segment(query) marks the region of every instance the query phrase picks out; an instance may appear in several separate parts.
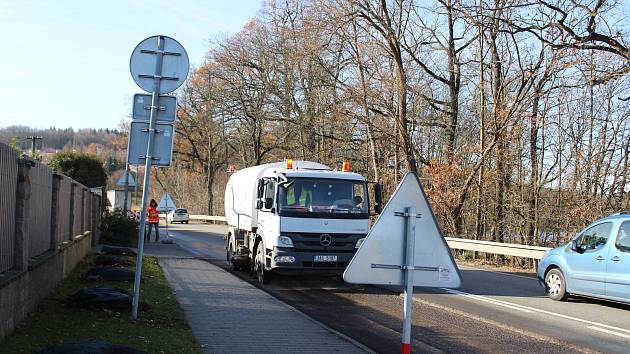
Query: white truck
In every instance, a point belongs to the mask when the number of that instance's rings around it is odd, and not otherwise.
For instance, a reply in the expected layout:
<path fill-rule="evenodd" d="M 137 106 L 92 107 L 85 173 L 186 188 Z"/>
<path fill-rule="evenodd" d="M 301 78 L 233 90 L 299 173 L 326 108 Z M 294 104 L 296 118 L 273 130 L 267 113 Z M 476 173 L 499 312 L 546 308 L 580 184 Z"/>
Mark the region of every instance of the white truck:
<path fill-rule="evenodd" d="M 351 172 L 345 162 L 342 171 L 332 170 L 327 166 L 315 162 L 286 160 L 285 162 L 273 163 L 246 168 L 232 174 L 226 186 L 225 199 L 225 211 L 228 227 L 226 238 L 226 257 L 229 265 L 234 269 L 249 270 L 255 272 L 260 283 L 267 283 L 273 274 L 288 274 L 311 273 L 331 275 L 341 275 L 368 232 L 370 213 L 368 194 L 368 184 L 360 174 Z M 375 211 L 380 210 L 381 200 L 380 187 L 374 186 Z"/>

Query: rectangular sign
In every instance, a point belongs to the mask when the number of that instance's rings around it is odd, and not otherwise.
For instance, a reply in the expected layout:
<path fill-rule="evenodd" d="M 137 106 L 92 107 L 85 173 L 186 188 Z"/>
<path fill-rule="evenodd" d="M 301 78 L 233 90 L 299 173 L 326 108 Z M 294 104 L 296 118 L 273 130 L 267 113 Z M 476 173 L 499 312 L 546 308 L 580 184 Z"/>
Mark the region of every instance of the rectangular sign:
<path fill-rule="evenodd" d="M 128 147 L 128 161 L 130 165 L 144 165 L 145 163 L 148 144 L 149 132 L 149 122 L 131 121 Z M 175 130 L 173 124 L 163 123 L 157 123 L 154 139 L 153 159 L 152 166 L 165 167 L 170 166 L 172 158 L 173 138 Z"/>
<path fill-rule="evenodd" d="M 177 100 L 175 96 L 164 95 L 160 95 L 158 99 L 156 120 L 162 122 L 174 122 L 176 118 Z M 133 120 L 148 121 L 150 120 L 151 104 L 152 98 L 151 94 L 135 94 L 133 101 Z"/>

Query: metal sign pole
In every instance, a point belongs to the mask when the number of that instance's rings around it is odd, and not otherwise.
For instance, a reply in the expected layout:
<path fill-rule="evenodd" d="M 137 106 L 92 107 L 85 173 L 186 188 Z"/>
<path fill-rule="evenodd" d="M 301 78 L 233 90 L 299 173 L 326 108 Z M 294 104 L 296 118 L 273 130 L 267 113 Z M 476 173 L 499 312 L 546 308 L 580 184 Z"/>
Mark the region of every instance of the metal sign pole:
<path fill-rule="evenodd" d="M 413 277 L 415 265 L 414 261 L 416 218 L 417 216 L 415 207 L 408 207 L 405 211 L 406 226 L 405 233 L 406 245 L 405 260 L 403 268 L 404 274 L 404 311 L 403 322 L 402 345 L 402 354 L 407 354 L 411 353 L 411 330 L 413 311 L 412 313 L 413 295 Z"/>
<path fill-rule="evenodd" d="M 128 211 L 127 207 L 128 201 L 128 197 L 129 177 L 129 165 L 127 160 L 125 170 L 125 189 L 124 202 L 123 211 L 125 216 L 127 216 L 127 211 Z"/>
<path fill-rule="evenodd" d="M 148 144 L 145 163 L 145 169 L 143 190 L 142 197 L 140 228 L 138 234 L 138 250 L 134 285 L 134 289 L 132 307 L 132 315 L 133 319 L 138 319 L 138 310 L 143 253 L 145 228 L 146 224 L 146 211 L 147 199 L 149 195 L 150 173 L 151 169 L 153 154 L 156 119 L 162 69 L 164 50 L 164 36 L 158 36 L 158 49 L 155 54 L 156 56 L 156 63 L 155 68 L 150 119 Z"/>

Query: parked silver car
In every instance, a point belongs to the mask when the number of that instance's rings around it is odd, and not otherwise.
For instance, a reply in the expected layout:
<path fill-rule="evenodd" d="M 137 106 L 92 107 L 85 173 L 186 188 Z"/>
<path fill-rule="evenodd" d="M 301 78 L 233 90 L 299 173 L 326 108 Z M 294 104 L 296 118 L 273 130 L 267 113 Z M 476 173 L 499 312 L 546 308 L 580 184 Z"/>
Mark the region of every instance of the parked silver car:
<path fill-rule="evenodd" d="M 545 289 L 552 300 L 565 300 L 570 294 L 599 298 L 621 302 L 630 303 L 630 212 L 620 212 L 595 221 L 578 234 L 567 244 L 553 249 L 546 254 L 540 262 L 537 275 L 540 283 Z"/>

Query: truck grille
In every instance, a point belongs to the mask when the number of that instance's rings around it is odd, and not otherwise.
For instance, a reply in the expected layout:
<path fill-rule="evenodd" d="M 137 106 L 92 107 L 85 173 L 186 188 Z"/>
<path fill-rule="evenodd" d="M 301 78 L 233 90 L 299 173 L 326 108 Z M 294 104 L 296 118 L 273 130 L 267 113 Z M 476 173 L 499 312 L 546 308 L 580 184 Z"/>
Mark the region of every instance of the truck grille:
<path fill-rule="evenodd" d="M 304 261 L 306 262 L 302 262 L 303 267 L 306 268 L 337 268 L 344 268 L 348 265 L 347 264 L 346 262 L 316 262 Z"/>
<path fill-rule="evenodd" d="M 367 236 L 363 234 L 351 234 L 329 233 L 330 239 L 330 245 L 326 246 L 322 245 L 321 238 L 324 233 L 287 233 L 289 234 L 282 234 L 291 238 L 293 242 L 295 251 L 300 252 L 310 252 L 314 251 L 328 253 L 352 253 L 356 251 L 355 247 L 358 240 Z"/>

